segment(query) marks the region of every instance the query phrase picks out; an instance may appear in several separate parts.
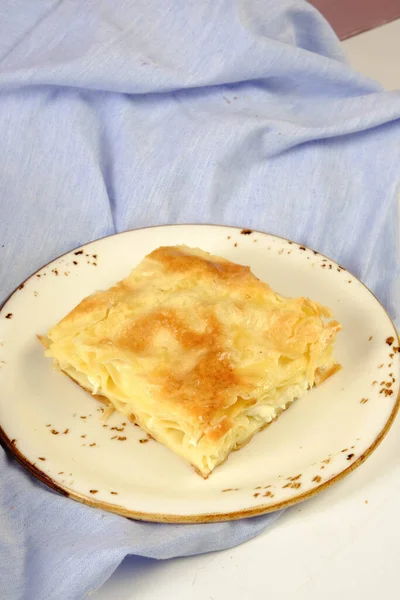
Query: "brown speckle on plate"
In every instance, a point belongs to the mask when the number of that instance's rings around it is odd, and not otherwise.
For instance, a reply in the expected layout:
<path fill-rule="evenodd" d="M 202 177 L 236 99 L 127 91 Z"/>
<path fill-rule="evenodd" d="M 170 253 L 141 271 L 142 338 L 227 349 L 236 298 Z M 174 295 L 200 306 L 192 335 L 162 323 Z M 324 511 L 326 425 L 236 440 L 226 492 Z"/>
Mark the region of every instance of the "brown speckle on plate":
<path fill-rule="evenodd" d="M 388 337 L 386 340 L 386 345 L 387 343 L 390 347 L 392 345 L 394 341 L 394 337 L 392 336 Z"/>
<path fill-rule="evenodd" d="M 380 390 L 380 394 L 382 394 L 382 393 L 387 397 L 393 394 L 393 390 L 385 388 L 383 388 Z"/>
<path fill-rule="evenodd" d="M 11 445 L 15 445 L 17 441 L 16 439 L 12 439 L 11 441 Z"/>
<path fill-rule="evenodd" d="M 349 455 L 348 453 L 347 460 L 351 460 L 354 456 L 354 453 L 350 453 Z"/>
<path fill-rule="evenodd" d="M 52 269 L 52 273 L 54 273 L 57 277 L 59 274 L 59 273 L 58 269 L 54 268 L 56 269 Z"/>
<path fill-rule="evenodd" d="M 366 404 L 368 401 L 368 399 L 366 398 L 362 398 L 360 401 L 361 404 Z"/>
<path fill-rule="evenodd" d="M 74 252 L 74 255 L 79 256 L 77 255 L 82 255 L 84 252 L 85 251 L 81 249 L 81 250 Z"/>
<path fill-rule="evenodd" d="M 84 420 L 85 418 L 86 420 L 87 416 L 80 416 L 80 418 Z"/>
<path fill-rule="evenodd" d="M 22 290 L 24 287 L 24 283 L 22 283 L 18 288 L 18 290 Z"/>
<path fill-rule="evenodd" d="M 260 494 L 260 493 L 255 493 L 254 492 L 253 497 L 256 498 L 261 495 Z"/>
<path fill-rule="evenodd" d="M 249 235 L 253 233 L 253 231 L 249 229 L 243 229 L 242 231 L 241 229 L 241 234 L 244 235 Z"/>
<path fill-rule="evenodd" d="M 322 463 L 327 464 L 329 464 L 331 462 L 331 458 L 328 458 L 324 460 L 323 459 Z"/>
<path fill-rule="evenodd" d="M 96 443 L 92 443 L 88 446 L 92 447 L 96 446 Z"/>
<path fill-rule="evenodd" d="M 306 248 L 304 246 L 300 246 L 299 249 L 299 250 L 304 251 L 306 251 Z"/>
<path fill-rule="evenodd" d="M 125 441 L 127 438 L 124 436 L 118 436 L 117 440 L 120 441 Z M 146 441 L 148 441 L 147 439 Z"/>
<path fill-rule="evenodd" d="M 44 457 L 38 457 L 39 460 L 44 461 L 47 459 Z"/>
<path fill-rule="evenodd" d="M 64 435 L 69 433 L 69 429 L 67 429 L 69 428 L 65 429 L 63 433 Z"/>
<path fill-rule="evenodd" d="M 293 477 L 288 477 L 287 480 L 294 481 L 298 480 L 301 476 L 301 474 L 299 474 Z"/>
<path fill-rule="evenodd" d="M 385 364 L 382 364 L 378 365 L 378 367 L 379 369 L 383 367 L 384 365 Z"/>
<path fill-rule="evenodd" d="M 139 440 L 140 444 L 144 444 L 149 442 L 149 439 L 145 438 Z"/>
<path fill-rule="evenodd" d="M 352 282 L 352 280 L 348 280 L 348 283 L 351 284 Z"/>
<path fill-rule="evenodd" d="M 122 427 L 118 428 L 120 427 L 113 426 L 115 427 L 111 427 L 110 430 L 114 430 L 120 432 L 124 431 L 124 428 Z"/>
<path fill-rule="evenodd" d="M 89 490 L 90 494 L 94 494 L 98 493 L 98 490 L 91 489 L 93 490 Z"/>
<path fill-rule="evenodd" d="M 321 476 L 317 475 L 311 480 L 318 483 L 321 481 L 321 478 L 322 480 Z"/>
<path fill-rule="evenodd" d="M 78 261 L 74 260 L 73 263 L 76 267 L 78 265 Z"/>
<path fill-rule="evenodd" d="M 81 435 L 81 438 L 86 438 L 86 435 L 88 434 L 85 434 Z"/>
<path fill-rule="evenodd" d="M 60 475 L 64 474 L 64 472 L 58 472 L 58 475 Z"/>
<path fill-rule="evenodd" d="M 112 491 L 109 493 L 113 495 L 118 495 L 118 492 Z"/>
<path fill-rule="evenodd" d="M 264 497 L 272 497 L 274 496 L 271 491 L 268 491 L 264 493 L 263 496 Z"/>
<path fill-rule="evenodd" d="M 343 453 L 344 453 L 348 451 L 348 448 L 346 448 L 340 451 Z"/>
<path fill-rule="evenodd" d="M 11 319 L 13 317 L 13 313 L 9 313 L 4 317 L 7 319 Z"/>
<path fill-rule="evenodd" d="M 301 482 L 290 482 L 283 486 L 283 488 L 290 488 L 297 489 L 301 487 Z M 268 494 L 268 492 L 265 494 L 264 495 Z"/>
<path fill-rule="evenodd" d="M 60 434 L 59 433 L 57 430 L 53 429 L 51 431 L 52 434 L 56 435 Z"/>
<path fill-rule="evenodd" d="M 234 247 L 237 247 L 238 245 L 237 241 L 236 243 L 235 241 Z"/>
<path fill-rule="evenodd" d="M 368 341 L 371 341 L 373 338 L 373 336 L 370 336 Z"/>

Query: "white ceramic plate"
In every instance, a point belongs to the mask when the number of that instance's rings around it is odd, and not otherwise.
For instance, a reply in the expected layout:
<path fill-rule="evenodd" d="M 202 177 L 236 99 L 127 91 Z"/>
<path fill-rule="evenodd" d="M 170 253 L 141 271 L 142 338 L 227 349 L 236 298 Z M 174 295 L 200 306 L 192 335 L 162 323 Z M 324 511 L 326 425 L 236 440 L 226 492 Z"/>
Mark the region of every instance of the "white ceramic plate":
<path fill-rule="evenodd" d="M 379 443 L 390 427 L 399 407 L 399 340 L 393 324 L 383 308 L 368 289 L 344 269 L 318 253 L 292 242 L 262 233 L 225 227 L 200 225 L 177 225 L 130 231 L 88 244 L 57 259 L 33 275 L 13 293 L 0 312 L 0 421 L 2 442 L 31 473 L 53 488 L 75 500 L 138 519 L 175 522 L 205 522 L 252 516 L 285 507 L 310 497 L 337 481 L 363 462 Z M 160 245 L 187 244 L 250 266 L 254 273 L 284 296 L 304 295 L 329 306 L 343 326 L 335 352 L 344 369 L 296 402 L 274 423 L 242 449 L 234 454 L 205 481 L 183 460 L 158 443 L 149 440 L 139 429 L 115 413 L 106 423 L 102 420 L 99 402 L 53 369 L 35 335 L 44 333 L 84 297 L 97 289 L 106 288 L 129 273 L 147 253 Z"/>

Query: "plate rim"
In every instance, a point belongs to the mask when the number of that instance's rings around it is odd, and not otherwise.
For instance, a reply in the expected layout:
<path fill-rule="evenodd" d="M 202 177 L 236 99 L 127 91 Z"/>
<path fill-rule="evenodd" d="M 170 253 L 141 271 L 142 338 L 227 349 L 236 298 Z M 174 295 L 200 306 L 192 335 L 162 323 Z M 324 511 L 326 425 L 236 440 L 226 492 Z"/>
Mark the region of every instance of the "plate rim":
<path fill-rule="evenodd" d="M 400 405 L 400 389 L 390 415 L 372 443 L 351 465 L 328 480 L 303 493 L 288 499 L 272 504 L 263 504 L 250 508 L 227 512 L 202 513 L 193 515 L 181 515 L 145 512 L 128 509 L 122 506 L 90 498 L 57 483 L 22 454 L 0 425 L 0 444 L 27 472 L 49 488 L 63 496 L 83 504 L 135 520 L 150 522 L 182 524 L 196 524 L 227 521 L 231 521 L 259 516 L 284 509 L 309 499 L 329 488 L 340 481 L 365 462 L 368 457 L 376 450 L 389 431 L 399 411 Z M 308 246 L 287 238 L 260 230 L 231 225 L 199 223 L 180 223 L 176 224 L 153 225 L 129 229 L 119 232 L 110 234 L 79 245 L 59 255 L 40 267 L 23 280 L 5 299 L 0 305 L 0 314 L 5 306 L 19 288 L 45 267 L 84 246 L 129 233 L 150 229 L 191 226 L 233 229 L 242 233 L 256 233 L 278 239 L 308 250 L 327 259 L 347 272 L 363 286 L 373 297 L 384 311 L 392 326 L 397 340 L 397 346 L 400 346 L 400 338 L 396 326 L 387 310 L 376 296 L 358 277 L 331 258 Z"/>

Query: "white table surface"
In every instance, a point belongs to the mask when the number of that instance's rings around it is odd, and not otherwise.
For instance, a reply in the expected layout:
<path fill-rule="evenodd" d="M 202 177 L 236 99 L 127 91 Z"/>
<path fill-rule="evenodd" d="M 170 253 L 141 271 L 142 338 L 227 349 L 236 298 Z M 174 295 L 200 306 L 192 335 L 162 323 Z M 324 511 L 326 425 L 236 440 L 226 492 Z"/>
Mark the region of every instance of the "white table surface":
<path fill-rule="evenodd" d="M 386 600 L 399 597 L 398 573 L 400 569 L 400 523 L 398 514 L 400 503 L 400 417 L 398 417 L 388 435 L 367 462 L 344 480 L 315 498 L 290 509 L 270 528 L 262 535 L 234 549 L 195 557 L 162 561 L 130 557 L 126 559 L 102 588 L 91 595 L 92 600 L 225 600 L 253 600 L 262 598 L 308 600 L 374 600 L 379 596 Z M 400 88 L 400 20 L 348 40 L 343 44 L 351 62 L 357 69 L 378 80 L 388 89 Z"/>

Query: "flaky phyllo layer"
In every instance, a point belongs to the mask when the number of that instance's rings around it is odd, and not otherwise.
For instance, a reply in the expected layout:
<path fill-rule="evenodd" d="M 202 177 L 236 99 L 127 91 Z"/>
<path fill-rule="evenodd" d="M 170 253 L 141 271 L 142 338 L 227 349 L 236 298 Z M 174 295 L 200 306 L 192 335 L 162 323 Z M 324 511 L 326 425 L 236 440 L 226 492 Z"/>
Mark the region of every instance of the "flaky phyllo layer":
<path fill-rule="evenodd" d="M 97 292 L 86 298 L 52 329 L 43 340 L 47 348 L 45 356 L 52 357 L 59 368 L 86 389 L 138 424 L 144 431 L 192 464 L 204 478 L 234 450 L 246 443 L 257 432 L 273 420 L 294 400 L 315 384 L 320 383 L 339 368 L 333 357 L 333 342 L 341 326 L 331 318 L 330 310 L 306 298 L 287 299 L 277 294 L 265 283 L 257 279 L 248 268 L 196 249 L 181 246 L 159 248 L 146 257 L 127 278 L 108 290 Z"/>

